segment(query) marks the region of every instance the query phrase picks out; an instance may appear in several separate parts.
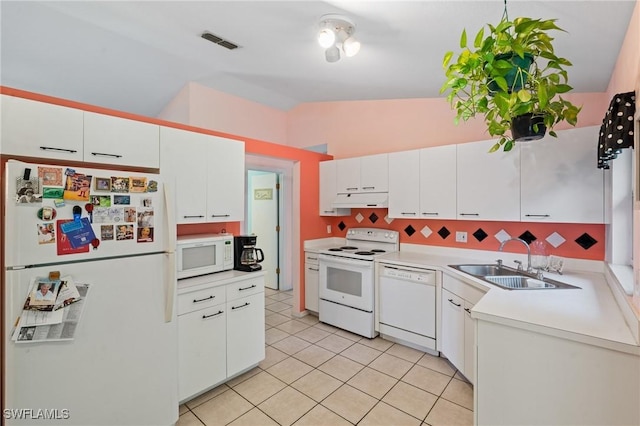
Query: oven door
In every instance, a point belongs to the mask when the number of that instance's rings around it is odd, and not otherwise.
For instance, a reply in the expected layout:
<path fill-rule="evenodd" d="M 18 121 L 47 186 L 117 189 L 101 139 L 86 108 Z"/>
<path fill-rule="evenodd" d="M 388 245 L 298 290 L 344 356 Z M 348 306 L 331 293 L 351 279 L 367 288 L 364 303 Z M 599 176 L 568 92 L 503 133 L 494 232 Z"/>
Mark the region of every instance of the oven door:
<path fill-rule="evenodd" d="M 319 254 L 319 295 L 321 299 L 341 304 L 368 312 L 372 312 L 374 305 L 374 261 L 360 260 L 335 256 Z"/>

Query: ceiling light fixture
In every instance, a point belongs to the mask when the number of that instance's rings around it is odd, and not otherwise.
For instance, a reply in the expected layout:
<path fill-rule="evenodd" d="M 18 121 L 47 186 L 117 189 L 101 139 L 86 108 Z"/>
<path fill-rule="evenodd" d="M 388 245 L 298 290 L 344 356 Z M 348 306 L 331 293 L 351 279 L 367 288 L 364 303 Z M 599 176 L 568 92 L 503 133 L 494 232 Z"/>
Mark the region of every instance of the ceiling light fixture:
<path fill-rule="evenodd" d="M 361 45 L 359 41 L 354 37 L 355 29 L 355 24 L 347 18 L 341 15 L 329 14 L 321 17 L 319 24 L 319 30 L 317 35 L 318 43 L 325 49 L 325 59 L 329 62 L 335 62 L 339 60 L 341 55 L 341 49 L 346 57 L 350 57 L 354 56 L 359 52 Z"/>

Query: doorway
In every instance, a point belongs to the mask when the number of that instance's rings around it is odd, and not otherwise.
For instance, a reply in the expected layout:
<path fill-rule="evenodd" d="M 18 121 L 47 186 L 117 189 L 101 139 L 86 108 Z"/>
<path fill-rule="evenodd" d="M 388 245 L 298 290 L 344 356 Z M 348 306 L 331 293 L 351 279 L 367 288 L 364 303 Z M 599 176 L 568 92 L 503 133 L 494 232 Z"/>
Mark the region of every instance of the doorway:
<path fill-rule="evenodd" d="M 256 244 L 264 253 L 264 260 L 261 264 L 265 274 L 265 287 L 277 290 L 282 289 L 280 276 L 282 244 L 281 235 L 281 198 L 280 194 L 282 178 L 280 173 L 271 171 L 247 169 L 247 211 L 245 229 L 246 234 L 258 236 Z"/>

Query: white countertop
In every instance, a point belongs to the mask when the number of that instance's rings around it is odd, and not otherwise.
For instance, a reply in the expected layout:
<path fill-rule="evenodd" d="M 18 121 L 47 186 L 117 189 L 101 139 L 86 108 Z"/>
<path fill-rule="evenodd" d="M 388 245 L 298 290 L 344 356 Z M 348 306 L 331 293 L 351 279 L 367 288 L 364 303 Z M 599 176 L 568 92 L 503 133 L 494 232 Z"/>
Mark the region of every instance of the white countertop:
<path fill-rule="evenodd" d="M 204 287 L 214 287 L 222 285 L 226 285 L 238 281 L 266 275 L 264 270 L 252 272 L 246 272 L 234 270 L 230 270 L 189 278 L 177 280 L 177 293 L 180 294 L 198 290 Z"/>
<path fill-rule="evenodd" d="M 482 264 L 495 262 L 486 260 L 487 255 L 480 255 L 476 258 L 458 256 L 449 254 L 441 255 L 419 252 L 401 251 L 377 257 L 376 261 L 402 266 L 429 268 L 435 268 L 456 277 L 477 288 L 488 292 L 472 309 L 472 317 L 479 319 L 503 324 L 633 354 L 640 355 L 640 346 L 629 328 L 609 286 L 602 273 L 592 272 L 566 271 L 563 275 L 548 273 L 544 273 L 548 278 L 578 286 L 581 290 L 506 290 L 460 272 L 447 266 L 451 264 L 477 263 Z"/>

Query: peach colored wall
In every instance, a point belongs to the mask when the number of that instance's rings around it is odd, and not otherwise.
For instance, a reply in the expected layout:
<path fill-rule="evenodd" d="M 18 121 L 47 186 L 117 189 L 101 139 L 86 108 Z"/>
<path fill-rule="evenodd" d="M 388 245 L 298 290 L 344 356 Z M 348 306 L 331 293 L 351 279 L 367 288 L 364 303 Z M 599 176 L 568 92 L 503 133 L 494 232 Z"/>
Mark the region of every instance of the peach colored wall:
<path fill-rule="evenodd" d="M 481 120 L 475 119 L 455 125 L 454 120 L 455 115 L 444 98 L 430 98 L 426 99 L 411 99 L 310 103 L 302 104 L 289 111 L 289 117 L 287 139 L 290 146 L 305 147 L 328 143 L 328 153 L 338 159 L 371 154 L 406 150 L 432 146 L 461 143 L 489 139 Z M 566 96 L 569 101 L 584 106 L 579 116 L 578 127 L 601 124 L 603 112 L 608 102 L 604 93 L 574 93 Z M 556 130 L 571 128 L 568 124 L 557 125 Z"/>
<path fill-rule="evenodd" d="M 198 127 L 206 128 L 259 140 L 275 142 L 281 144 L 286 144 L 286 131 L 287 113 L 253 102 L 209 88 L 197 83 L 190 83 L 184 88 L 188 93 L 189 115 L 184 123 Z M 171 114 L 172 121 L 176 121 L 178 117 Z M 170 111 L 164 110 L 168 115 Z"/>
<path fill-rule="evenodd" d="M 636 5 L 622 46 L 607 90 L 607 99 L 610 100 L 616 93 L 627 92 L 635 89 L 637 92 L 640 78 L 640 0 L 636 0 Z"/>
<path fill-rule="evenodd" d="M 178 93 L 163 109 L 160 113 L 157 118 L 164 120 L 184 123 L 188 123 L 189 117 L 189 86 L 187 83 Z"/>

